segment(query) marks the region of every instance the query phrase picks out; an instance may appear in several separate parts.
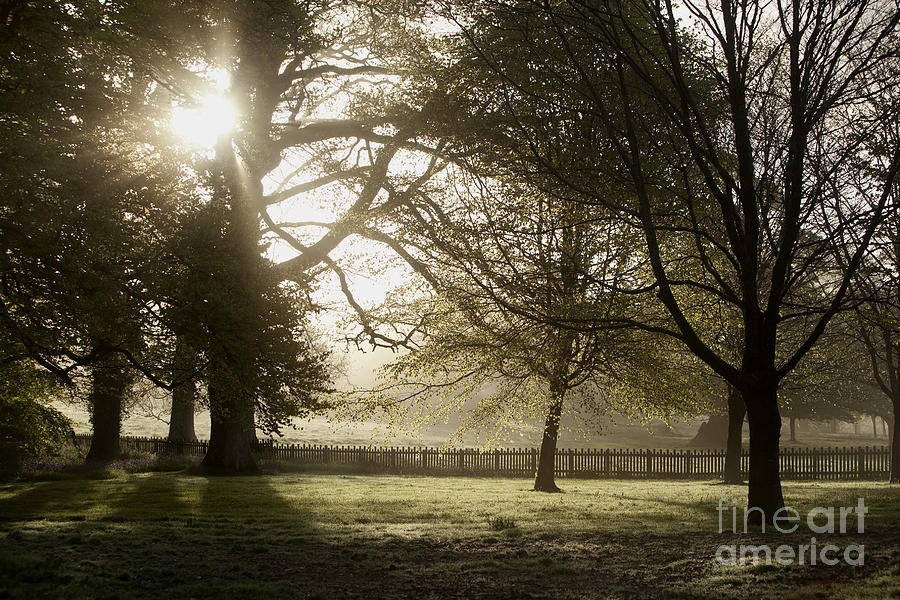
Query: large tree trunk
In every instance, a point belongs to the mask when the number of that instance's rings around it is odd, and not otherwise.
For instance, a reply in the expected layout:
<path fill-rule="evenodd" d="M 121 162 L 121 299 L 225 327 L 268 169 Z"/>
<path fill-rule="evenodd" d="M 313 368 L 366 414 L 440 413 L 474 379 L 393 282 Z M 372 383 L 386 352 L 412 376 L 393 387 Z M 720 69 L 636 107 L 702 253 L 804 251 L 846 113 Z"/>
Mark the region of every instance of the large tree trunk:
<path fill-rule="evenodd" d="M 202 466 L 214 472 L 256 472 L 258 468 L 252 453 L 247 430 L 248 410 L 246 399 L 242 398 L 240 388 L 235 381 L 224 372 L 214 368 L 211 363 L 210 367 L 208 388 L 210 408 L 210 438 L 207 452 L 202 462 Z"/>
<path fill-rule="evenodd" d="M 196 355 L 188 346 L 179 340 L 176 350 L 175 358 L 176 362 L 172 378 L 183 381 L 172 389 L 172 402 L 169 425 L 168 441 L 177 444 L 197 441 L 194 421 L 196 393 L 196 383 L 194 379 Z"/>
<path fill-rule="evenodd" d="M 534 490 L 544 492 L 561 492 L 555 483 L 555 461 L 560 419 L 563 399 L 560 392 L 553 395 L 554 400 L 548 412 L 543 433 L 539 454 Z"/>
<path fill-rule="evenodd" d="M 205 468 L 213 472 L 230 473 L 252 473 L 259 470 L 251 451 L 245 425 L 215 411 L 210 412 L 210 441 L 208 450 L 201 464 Z"/>
<path fill-rule="evenodd" d="M 201 466 L 215 472 L 256 472 L 258 468 L 252 453 L 249 428 L 253 418 L 251 402 L 240 376 L 242 365 L 232 364 L 223 356 L 215 352 L 211 356 L 207 371 L 211 429 L 208 449 Z"/>
<path fill-rule="evenodd" d="M 256 381 L 261 372 L 252 348 L 265 333 L 259 326 L 261 318 L 258 296 L 263 291 L 255 285 L 261 266 L 259 240 L 259 208 L 255 203 L 256 194 L 246 187 L 259 184 L 249 177 L 233 152 L 231 138 L 221 135 L 216 146 L 216 162 L 221 170 L 226 189 L 221 200 L 227 199 L 227 224 L 223 246 L 228 251 L 227 262 L 217 277 L 228 277 L 222 284 L 229 294 L 228 302 L 216 316 L 215 339 L 208 351 L 207 373 L 211 423 L 209 448 L 201 464 L 210 470 L 228 472 L 254 472 L 258 470 L 252 452 L 251 435 L 255 436 L 253 407 Z"/>
<path fill-rule="evenodd" d="M 172 391 L 172 403 L 169 426 L 168 440 L 173 443 L 197 442 L 194 418 L 195 408 L 196 384 L 192 379 L 175 387 Z"/>
<path fill-rule="evenodd" d="M 91 373 L 92 387 L 90 396 L 92 431 L 93 436 L 90 449 L 85 459 L 89 462 L 107 462 L 119 458 L 121 454 L 120 438 L 123 398 L 128 388 L 129 378 L 127 367 L 120 357 L 113 355 L 94 366 Z"/>
<path fill-rule="evenodd" d="M 777 384 L 761 380 L 758 385 L 744 392 L 750 430 L 750 454 L 748 506 L 751 522 L 760 522 L 763 517 L 766 522 L 771 522 L 775 512 L 784 506 L 780 477 L 779 443 L 782 424 L 777 401 Z"/>
<path fill-rule="evenodd" d="M 728 406 L 728 435 L 726 445 L 724 476 L 725 483 L 738 484 L 743 482 L 741 470 L 742 436 L 742 432 L 746 409 L 743 399 L 739 391 L 733 386 L 729 385 Z"/>

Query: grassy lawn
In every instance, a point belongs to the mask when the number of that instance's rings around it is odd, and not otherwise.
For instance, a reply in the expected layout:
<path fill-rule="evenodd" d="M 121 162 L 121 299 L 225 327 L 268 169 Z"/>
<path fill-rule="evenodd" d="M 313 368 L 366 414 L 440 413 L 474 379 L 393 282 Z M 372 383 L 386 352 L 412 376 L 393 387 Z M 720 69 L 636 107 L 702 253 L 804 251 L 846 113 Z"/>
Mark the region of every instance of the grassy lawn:
<path fill-rule="evenodd" d="M 852 506 L 861 495 L 869 508 L 865 534 L 813 534 L 805 526 L 792 535 L 718 533 L 717 499 L 745 497 L 746 487 L 689 482 L 602 480 L 560 480 L 567 493 L 550 495 L 528 492 L 530 482 L 520 479 L 308 474 L 284 474 L 237 478 L 195 476 L 185 472 L 129 473 L 112 471 L 37 478 L 0 484 L 0 598 L 530 598 L 900 598 L 900 488 L 874 483 L 790 483 L 785 486 L 786 502 L 804 513 L 814 506 Z M 714 559 L 719 544 L 807 544 L 814 535 L 819 545 L 865 544 L 865 566 L 718 565 Z"/>

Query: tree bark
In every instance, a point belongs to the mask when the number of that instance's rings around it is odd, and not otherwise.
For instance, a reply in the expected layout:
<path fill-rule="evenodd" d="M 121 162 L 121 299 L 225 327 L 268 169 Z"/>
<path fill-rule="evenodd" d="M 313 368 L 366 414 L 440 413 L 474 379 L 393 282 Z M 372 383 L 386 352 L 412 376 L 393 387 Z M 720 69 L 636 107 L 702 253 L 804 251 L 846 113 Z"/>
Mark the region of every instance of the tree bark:
<path fill-rule="evenodd" d="M 251 449 L 255 449 L 258 443 L 255 418 L 255 411 L 252 406 L 246 418 L 244 426 Z"/>
<path fill-rule="evenodd" d="M 168 441 L 175 443 L 197 442 L 194 418 L 196 390 L 196 384 L 192 379 L 175 387 L 172 391 L 172 403 L 169 426 Z"/>
<path fill-rule="evenodd" d="M 210 411 L 210 441 L 208 450 L 201 464 L 206 469 L 215 473 L 253 473 L 259 470 L 252 454 L 244 423 L 235 421 L 216 412 Z"/>
<path fill-rule="evenodd" d="M 216 145 L 216 162 L 221 171 L 226 190 L 222 191 L 227 223 L 223 244 L 228 250 L 228 261 L 217 277 L 226 277 L 230 296 L 227 304 L 216 317 L 214 347 L 208 348 L 207 377 L 211 425 L 208 452 L 201 463 L 206 469 L 222 472 L 254 472 L 259 469 L 252 454 L 251 435 L 255 437 L 254 418 L 254 382 L 260 374 L 252 348 L 265 333 L 259 326 L 262 319 L 258 299 L 262 290 L 255 286 L 261 264 L 259 241 L 259 207 L 255 201 L 261 196 L 261 182 L 247 176 L 245 168 L 234 153 L 230 136 L 220 136 Z"/>
<path fill-rule="evenodd" d="M 729 385 L 728 406 L 728 435 L 726 445 L 726 449 L 724 473 L 724 483 L 737 484 L 743 483 L 741 468 L 742 438 L 742 432 L 746 409 L 743 399 L 739 391 L 733 386 Z"/>
<path fill-rule="evenodd" d="M 179 338 L 175 352 L 175 366 L 173 370 L 173 379 L 183 381 L 172 390 L 172 404 L 170 413 L 168 441 L 174 443 L 197 442 L 195 430 L 194 416 L 196 396 L 196 382 L 194 378 L 197 355 Z"/>
<path fill-rule="evenodd" d="M 900 414 L 900 397 L 895 397 L 893 401 L 893 414 L 888 422 L 888 430 L 891 447 L 891 452 L 890 483 L 900 483 L 900 437 L 897 433 L 897 415 Z"/>
<path fill-rule="evenodd" d="M 782 424 L 777 401 L 777 384 L 765 382 L 744 392 L 750 429 L 750 457 L 748 503 L 749 514 L 752 522 L 758 523 L 764 518 L 766 522 L 771 522 L 775 512 L 784 506 L 780 477 L 779 443 Z"/>
<path fill-rule="evenodd" d="M 129 377 L 126 365 L 118 356 L 111 356 L 92 368 L 92 386 L 90 398 L 91 407 L 92 437 L 91 447 L 86 457 L 86 462 L 108 462 L 121 457 L 120 433 L 123 399 L 128 387 Z"/>
<path fill-rule="evenodd" d="M 878 435 L 877 419 L 877 415 L 872 414 L 871 416 L 873 425 L 873 438 L 877 439 Z"/>
<path fill-rule="evenodd" d="M 538 459 L 538 463 L 534 486 L 534 491 L 549 492 L 558 492 L 562 491 L 555 485 L 555 461 L 560 419 L 563 399 L 562 394 L 557 391 L 553 396 L 554 400 L 548 412 L 543 433 Z"/>
<path fill-rule="evenodd" d="M 241 397 L 241 389 L 227 375 L 227 371 L 223 372 L 213 367 L 211 362 L 208 387 L 210 406 L 210 438 L 207 452 L 201 464 L 205 468 L 213 472 L 236 473 L 252 473 L 259 470 L 252 453 L 247 430 L 248 408 L 246 400 Z"/>
<path fill-rule="evenodd" d="M 790 426 L 790 442 L 796 442 L 796 419 L 792 414 L 789 418 Z"/>

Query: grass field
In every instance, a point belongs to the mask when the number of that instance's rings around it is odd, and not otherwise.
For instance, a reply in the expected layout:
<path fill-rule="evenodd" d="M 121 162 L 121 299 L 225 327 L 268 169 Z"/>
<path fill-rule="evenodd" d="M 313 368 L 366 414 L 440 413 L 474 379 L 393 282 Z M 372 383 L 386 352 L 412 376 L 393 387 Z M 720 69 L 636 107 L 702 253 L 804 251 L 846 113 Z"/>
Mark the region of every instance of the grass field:
<path fill-rule="evenodd" d="M 0 598 L 634 598 L 900 598 L 900 488 L 874 483 L 790 483 L 785 486 L 786 502 L 804 513 L 814 506 L 852 506 L 861 495 L 870 509 L 864 534 L 816 535 L 819 544 L 865 544 L 865 566 L 779 566 L 747 563 L 743 566 L 719 566 L 714 559 L 719 544 L 809 544 L 810 532 L 803 526 L 796 534 L 719 534 L 716 507 L 719 498 L 744 498 L 747 488 L 709 483 L 607 480 L 561 480 L 565 494 L 547 495 L 528 491 L 529 481 L 517 479 L 379 476 L 324 474 L 277 474 L 254 477 L 205 477 L 184 472 L 91 471 L 37 476 L 0 485 Z"/>

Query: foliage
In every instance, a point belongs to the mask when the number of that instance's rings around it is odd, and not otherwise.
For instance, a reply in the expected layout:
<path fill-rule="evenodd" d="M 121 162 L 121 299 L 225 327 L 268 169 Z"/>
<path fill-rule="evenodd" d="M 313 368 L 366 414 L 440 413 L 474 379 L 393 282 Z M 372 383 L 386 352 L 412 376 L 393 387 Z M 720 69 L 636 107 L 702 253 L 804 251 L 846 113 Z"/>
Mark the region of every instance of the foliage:
<path fill-rule="evenodd" d="M 54 454 L 60 450 L 62 445 L 68 442 L 72 434 L 70 420 L 48 404 L 59 391 L 59 384 L 51 375 L 26 358 L 7 358 L 0 368 L 0 465 L 13 466 L 26 459 Z"/>
<path fill-rule="evenodd" d="M 157 258 L 156 240 L 165 235 L 169 209 L 182 198 L 183 173 L 160 149 L 153 122 L 159 120 L 161 107 L 148 94 L 153 79 L 115 48 L 113 29 L 102 6 L 87 1 L 64 4 L 19 4 L 10 10 L 3 37 L 2 93 L 2 165 L 0 183 L 4 196 L 0 225 L 3 248 L 0 269 L 3 326 L 20 341 L 31 357 L 66 381 L 82 365 L 88 366 L 111 352 L 125 352 L 139 364 L 146 340 L 140 333 L 150 306 L 143 294 Z"/>
<path fill-rule="evenodd" d="M 466 432 L 480 432 L 488 444 L 497 444 L 515 435 L 525 422 L 545 419 L 552 405 L 564 405 L 564 412 L 595 426 L 600 415 L 613 410 L 646 419 L 693 411 L 706 383 L 690 357 L 677 351 L 671 341 L 626 324 L 628 318 L 642 311 L 642 299 L 610 292 L 610 283 L 630 276 L 631 249 L 616 232 L 616 225 L 585 204 L 563 199 L 548 200 L 534 188 L 510 180 L 468 179 L 457 173 L 454 201 L 433 194 L 434 204 L 443 204 L 438 217 L 419 214 L 420 231 L 408 223 L 405 236 L 440 290 L 381 316 L 384 321 L 421 322 L 415 347 L 382 370 L 385 382 L 372 392 L 355 392 L 371 408 L 383 408 L 397 426 L 417 428 L 431 423 L 460 419 L 452 441 L 458 442 Z"/>

